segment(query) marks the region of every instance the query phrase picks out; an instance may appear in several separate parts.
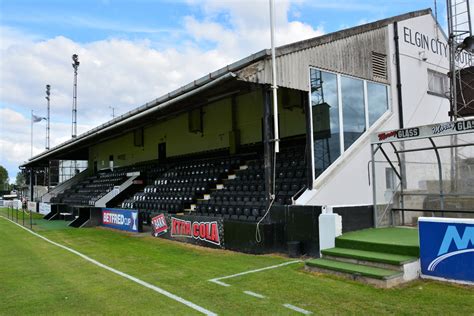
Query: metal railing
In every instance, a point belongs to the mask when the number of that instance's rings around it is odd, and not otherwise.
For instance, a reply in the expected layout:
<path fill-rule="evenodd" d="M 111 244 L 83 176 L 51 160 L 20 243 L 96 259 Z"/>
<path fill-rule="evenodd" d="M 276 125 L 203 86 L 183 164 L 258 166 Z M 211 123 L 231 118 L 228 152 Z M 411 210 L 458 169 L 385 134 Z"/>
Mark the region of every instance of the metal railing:
<path fill-rule="evenodd" d="M 21 209 L 17 209 L 11 206 L 10 206 L 6 208 L 7 212 L 6 217 L 11 220 L 15 222 L 20 224 L 25 227 L 29 227 L 30 230 L 33 230 L 33 216 L 32 212 L 27 209 L 23 208 Z M 27 217 L 25 217 L 25 213 L 29 213 Z M 0 213 L 2 216 L 4 215 Z M 27 221 L 25 224 L 25 220 Z"/>

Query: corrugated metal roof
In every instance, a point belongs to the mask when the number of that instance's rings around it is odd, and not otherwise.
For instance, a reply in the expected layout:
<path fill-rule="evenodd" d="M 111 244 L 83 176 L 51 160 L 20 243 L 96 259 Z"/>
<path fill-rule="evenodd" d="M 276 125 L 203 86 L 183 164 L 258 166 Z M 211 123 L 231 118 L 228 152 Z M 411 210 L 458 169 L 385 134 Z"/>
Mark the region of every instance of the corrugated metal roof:
<path fill-rule="evenodd" d="M 372 52 L 376 52 L 382 55 L 388 55 L 388 49 L 386 41 L 388 35 L 386 28 L 379 28 L 374 30 L 311 47 L 294 51 L 283 55 L 279 55 L 276 59 L 277 79 L 277 86 L 305 91 L 309 91 L 309 67 L 312 66 L 321 69 L 388 84 L 390 82 L 386 79 L 373 77 L 372 64 Z M 272 75 L 271 68 L 271 59 L 267 58 L 236 72 L 240 80 L 262 84 L 271 84 Z"/>

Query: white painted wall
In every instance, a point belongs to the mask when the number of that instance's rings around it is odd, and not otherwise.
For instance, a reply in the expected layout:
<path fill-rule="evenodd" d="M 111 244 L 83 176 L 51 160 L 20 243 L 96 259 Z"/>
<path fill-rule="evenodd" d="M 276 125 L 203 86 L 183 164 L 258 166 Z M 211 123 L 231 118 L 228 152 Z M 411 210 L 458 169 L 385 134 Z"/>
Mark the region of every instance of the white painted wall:
<path fill-rule="evenodd" d="M 431 15 L 423 16 L 399 22 L 398 26 L 399 36 L 400 57 L 403 101 L 403 114 L 405 127 L 410 127 L 448 121 L 449 99 L 428 94 L 428 69 L 447 74 L 449 70 L 449 52 L 446 38 L 442 30 L 437 27 L 436 22 Z M 419 33 L 427 37 L 429 47 L 423 47 L 425 43 L 417 41 Z M 430 46 L 435 43 L 433 50 Z M 437 54 L 432 50 L 440 52 Z M 426 61 L 422 60 L 425 56 Z M 420 47 L 416 47 L 418 43 Z"/>

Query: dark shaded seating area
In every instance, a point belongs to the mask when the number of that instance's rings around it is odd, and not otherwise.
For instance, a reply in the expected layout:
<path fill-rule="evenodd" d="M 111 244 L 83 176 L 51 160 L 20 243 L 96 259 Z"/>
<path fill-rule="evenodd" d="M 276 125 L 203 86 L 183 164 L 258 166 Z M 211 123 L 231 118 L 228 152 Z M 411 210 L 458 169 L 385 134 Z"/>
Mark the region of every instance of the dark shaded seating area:
<path fill-rule="evenodd" d="M 124 207 L 132 208 L 136 208 L 149 214 L 157 212 L 178 213 L 190 208 L 199 199 L 201 199 L 213 189 L 228 175 L 230 171 L 239 166 L 240 162 L 239 157 L 233 158 L 201 159 L 190 162 L 175 163 L 161 176 L 156 179 L 152 184 L 146 186 L 143 192 L 140 192 L 134 195 L 132 201 L 129 200 Z"/>
<path fill-rule="evenodd" d="M 265 213 L 265 195 L 264 164 L 262 159 L 254 159 L 246 162 L 241 169 L 235 171 L 235 176 L 230 179 L 224 180 L 224 189 L 213 191 L 208 200 L 199 200 L 195 209 L 195 214 L 206 216 L 221 216 L 227 219 L 249 221 L 258 221 Z M 276 197 L 274 205 L 288 205 L 293 204 L 292 198 L 305 187 L 306 177 L 306 166 L 304 158 L 304 146 L 291 146 L 283 149 L 277 156 L 275 186 Z"/>

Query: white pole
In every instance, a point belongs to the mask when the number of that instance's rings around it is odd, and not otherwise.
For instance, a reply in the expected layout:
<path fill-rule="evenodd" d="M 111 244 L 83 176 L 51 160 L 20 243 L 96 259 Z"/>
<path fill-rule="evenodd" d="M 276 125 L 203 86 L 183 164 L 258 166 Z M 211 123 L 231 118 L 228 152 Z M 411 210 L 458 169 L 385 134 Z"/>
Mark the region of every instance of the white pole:
<path fill-rule="evenodd" d="M 31 130 L 30 128 L 31 132 L 31 144 L 30 153 L 30 157 L 33 157 L 33 110 L 31 110 Z"/>
<path fill-rule="evenodd" d="M 277 86 L 276 69 L 275 52 L 274 33 L 275 24 L 274 26 L 275 19 L 274 14 L 274 0 L 269 0 L 270 6 L 270 17 L 271 39 L 271 43 L 272 65 L 272 81 L 273 99 L 274 133 L 275 149 L 275 153 L 279 153 L 279 140 L 278 117 L 278 113 L 277 92 L 278 88 Z"/>
<path fill-rule="evenodd" d="M 46 89 L 47 109 L 47 116 L 46 135 L 46 150 L 49 150 L 50 148 L 50 85 L 46 85 Z"/>

